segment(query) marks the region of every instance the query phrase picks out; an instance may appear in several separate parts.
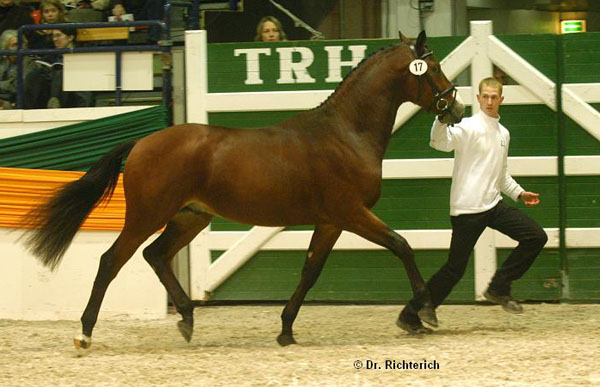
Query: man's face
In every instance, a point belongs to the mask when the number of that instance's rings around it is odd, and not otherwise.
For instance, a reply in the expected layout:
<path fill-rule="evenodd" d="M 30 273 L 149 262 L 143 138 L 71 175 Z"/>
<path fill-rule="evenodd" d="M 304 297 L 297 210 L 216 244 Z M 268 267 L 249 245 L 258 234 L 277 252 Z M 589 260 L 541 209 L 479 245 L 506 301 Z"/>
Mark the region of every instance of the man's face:
<path fill-rule="evenodd" d="M 499 108 L 504 98 L 500 93 L 499 89 L 491 86 L 483 85 L 481 92 L 477 96 L 481 111 L 482 111 L 487 115 L 494 118 L 499 118 Z"/>

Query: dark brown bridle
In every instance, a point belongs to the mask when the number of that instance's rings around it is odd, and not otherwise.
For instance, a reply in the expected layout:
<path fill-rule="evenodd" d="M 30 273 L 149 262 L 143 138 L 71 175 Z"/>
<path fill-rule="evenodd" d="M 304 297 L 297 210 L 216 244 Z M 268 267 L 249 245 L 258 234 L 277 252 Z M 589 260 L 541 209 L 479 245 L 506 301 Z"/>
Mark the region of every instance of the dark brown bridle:
<path fill-rule="evenodd" d="M 418 102 L 420 104 L 422 96 L 423 78 L 425 79 L 431 88 L 434 99 L 427 109 L 427 111 L 431 111 L 434 106 L 438 111 L 440 115 L 450 114 L 456 100 L 457 90 L 455 85 L 453 84 L 449 87 L 441 91 L 438 88 L 428 72 L 418 76 L 419 80 Z M 413 44 L 409 46 L 416 60 L 417 59 L 424 60 L 429 56 L 433 55 L 433 51 L 427 51 L 420 55 L 419 56 Z M 447 99 L 443 97 L 452 92 L 453 103 L 449 103 Z"/>

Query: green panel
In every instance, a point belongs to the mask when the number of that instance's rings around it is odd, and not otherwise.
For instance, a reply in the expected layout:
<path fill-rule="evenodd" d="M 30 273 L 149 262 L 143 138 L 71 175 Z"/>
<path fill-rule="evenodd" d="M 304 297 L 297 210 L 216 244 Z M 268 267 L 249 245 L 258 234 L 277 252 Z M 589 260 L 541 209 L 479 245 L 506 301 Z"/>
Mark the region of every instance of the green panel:
<path fill-rule="evenodd" d="M 213 125 L 240 128 L 256 128 L 274 125 L 288 118 L 300 113 L 300 111 L 262 111 L 260 112 L 232 112 L 210 113 L 208 114 L 209 124 Z"/>
<path fill-rule="evenodd" d="M 214 217 L 211 223 L 211 231 L 247 231 L 251 229 L 252 225 L 241 224 L 230 220 L 218 217 Z"/>
<path fill-rule="evenodd" d="M 600 249 L 569 249 L 568 254 L 569 280 L 570 298 L 576 300 L 600 300 Z"/>
<path fill-rule="evenodd" d="M 505 198 L 505 202 L 510 205 L 517 207 L 534 219 L 544 228 L 554 228 L 558 227 L 558 186 L 556 177 L 518 177 L 514 179 L 525 189 L 531 192 L 535 192 L 540 193 L 540 204 L 534 207 L 527 207 L 523 204 L 514 202 L 509 198 Z"/>
<path fill-rule="evenodd" d="M 382 186 L 382 193 L 380 199 L 373 209 L 374 213 L 378 216 L 393 229 L 446 229 L 450 227 L 449 212 L 450 179 L 408 179 L 406 180 L 384 180 Z"/>
<path fill-rule="evenodd" d="M 570 156 L 573 155 L 600 155 L 600 143 L 597 139 L 567 116 L 565 116 L 566 144 L 566 155 Z M 596 110 L 600 109 L 600 104 L 591 104 Z"/>
<path fill-rule="evenodd" d="M 144 137 L 159 130 L 166 128 L 168 124 L 168 114 L 166 106 L 157 106 L 149 108 L 69 125 L 13 137 L 5 138 L 0 140 L 0 167 L 64 170 L 87 170 L 91 165 L 115 146 L 130 140 Z"/>
<path fill-rule="evenodd" d="M 329 259 L 317 283 L 307 295 L 306 300 L 331 301 L 370 301 L 405 302 L 413 297 L 408 279 L 400 261 L 387 251 L 335 251 L 330 254 Z M 261 251 L 214 292 L 213 299 L 218 300 L 289 300 L 299 282 L 306 252 L 302 251 Z M 416 251 L 416 262 L 424 278 L 428 279 L 447 260 L 447 252 L 436 250 Z M 449 296 L 448 301 L 461 302 L 472 302 L 474 298 L 473 265 L 471 261 L 464 277 Z M 213 257 L 219 256 L 221 252 L 213 252 Z"/>
<path fill-rule="evenodd" d="M 537 258 L 532 266 L 521 279 L 514 281 L 512 285 L 512 292 L 517 298 L 531 300 L 560 300 L 560 285 L 561 281 L 559 260 L 559 254 L 557 249 L 544 249 Z M 497 253 L 498 267 L 505 261 L 512 250 L 508 249 L 498 249 Z"/>
<path fill-rule="evenodd" d="M 509 156 L 515 157 L 520 156 L 555 156 L 557 153 L 557 136 L 556 117 L 553 111 L 544 105 L 531 105 L 527 106 L 509 105 L 505 105 L 500 108 L 501 122 L 510 132 L 511 139 L 509 149 Z"/>
<path fill-rule="evenodd" d="M 349 46 L 363 45 L 367 47 L 365 53 L 367 57 L 371 54 L 390 45 L 399 43 L 398 39 L 373 39 L 369 40 L 302 41 L 295 41 L 272 43 L 255 42 L 245 43 L 208 44 L 208 62 L 209 92 L 242 92 L 265 91 L 306 90 L 322 90 L 333 89 L 337 86 L 337 82 L 327 82 L 329 68 L 328 53 L 324 48 L 335 46 L 342 47 L 340 61 L 352 61 L 352 55 Z M 280 55 L 277 49 L 293 47 L 306 51 L 304 58 L 311 61 L 307 68 L 307 72 L 315 81 L 308 83 L 277 83 L 280 76 Z M 443 58 L 465 38 L 461 37 L 428 38 L 428 45 L 435 53 L 438 58 Z M 248 57 L 243 51 L 251 49 L 267 50 L 258 56 L 258 60 L 252 60 L 258 71 L 262 84 L 245 84 L 247 75 Z M 302 54 L 295 52 L 292 56 L 292 62 L 296 63 L 302 60 Z M 352 70 L 349 66 L 342 66 L 342 77 Z M 312 55 L 312 59 L 307 58 Z"/>
<path fill-rule="evenodd" d="M 555 36 L 550 34 L 534 35 L 527 35 L 513 35 L 507 36 L 501 35 L 496 37 L 510 48 L 521 56 L 545 75 L 552 80 L 556 81 L 556 56 L 555 52 L 556 46 Z"/>
<path fill-rule="evenodd" d="M 384 157 L 386 159 L 436 158 L 453 157 L 453 153 L 441 152 L 434 149 L 429 146 L 430 131 L 434 118 L 433 114 L 420 110 L 393 134 Z"/>
<path fill-rule="evenodd" d="M 571 228 L 584 227 L 600 227 L 600 176 L 569 176 L 567 179 L 567 227 Z M 598 283 L 600 289 L 600 280 Z"/>
<path fill-rule="evenodd" d="M 568 34 L 562 37 L 564 43 L 563 46 L 565 69 L 565 83 L 593 83 L 600 82 L 600 52 L 598 48 L 600 45 L 600 33 L 596 32 L 594 33 Z"/>

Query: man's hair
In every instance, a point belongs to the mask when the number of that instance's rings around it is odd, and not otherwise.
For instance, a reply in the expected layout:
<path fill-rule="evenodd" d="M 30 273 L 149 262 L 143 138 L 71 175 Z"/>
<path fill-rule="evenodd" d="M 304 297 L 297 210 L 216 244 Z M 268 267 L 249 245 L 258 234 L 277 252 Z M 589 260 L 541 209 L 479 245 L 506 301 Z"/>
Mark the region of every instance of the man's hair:
<path fill-rule="evenodd" d="M 494 88 L 498 90 L 500 95 L 502 95 L 503 88 L 502 83 L 495 78 L 493 77 L 488 77 L 480 81 L 479 86 L 479 92 L 481 95 L 482 88 L 485 86 Z"/>

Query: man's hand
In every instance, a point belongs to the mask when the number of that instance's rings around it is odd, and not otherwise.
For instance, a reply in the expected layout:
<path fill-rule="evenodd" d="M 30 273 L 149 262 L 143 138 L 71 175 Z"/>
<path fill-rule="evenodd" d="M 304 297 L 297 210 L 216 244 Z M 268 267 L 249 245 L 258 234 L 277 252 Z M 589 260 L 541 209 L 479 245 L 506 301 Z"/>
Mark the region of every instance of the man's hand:
<path fill-rule="evenodd" d="M 450 113 L 448 112 L 443 113 L 445 114 L 441 114 L 437 116 L 437 118 L 441 123 L 448 124 L 452 123 L 452 117 Z"/>
<path fill-rule="evenodd" d="M 539 193 L 535 193 L 526 191 L 523 191 L 519 196 L 519 200 L 523 202 L 526 206 L 534 206 L 538 204 L 539 204 L 540 200 L 539 199 Z"/>

